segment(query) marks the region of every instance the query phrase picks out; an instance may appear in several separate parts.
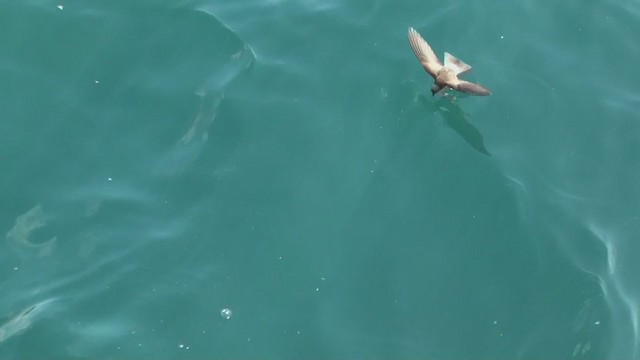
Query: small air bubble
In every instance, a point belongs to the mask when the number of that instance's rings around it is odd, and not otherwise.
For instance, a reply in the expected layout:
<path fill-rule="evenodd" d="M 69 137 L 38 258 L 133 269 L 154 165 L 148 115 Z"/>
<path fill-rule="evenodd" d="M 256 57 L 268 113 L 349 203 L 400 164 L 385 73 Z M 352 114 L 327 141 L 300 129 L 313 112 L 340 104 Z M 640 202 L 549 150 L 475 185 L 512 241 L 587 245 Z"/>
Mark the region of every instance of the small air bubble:
<path fill-rule="evenodd" d="M 221 316 L 226 319 L 230 319 L 233 314 L 231 310 L 227 308 L 225 308 L 221 310 L 220 313 Z"/>

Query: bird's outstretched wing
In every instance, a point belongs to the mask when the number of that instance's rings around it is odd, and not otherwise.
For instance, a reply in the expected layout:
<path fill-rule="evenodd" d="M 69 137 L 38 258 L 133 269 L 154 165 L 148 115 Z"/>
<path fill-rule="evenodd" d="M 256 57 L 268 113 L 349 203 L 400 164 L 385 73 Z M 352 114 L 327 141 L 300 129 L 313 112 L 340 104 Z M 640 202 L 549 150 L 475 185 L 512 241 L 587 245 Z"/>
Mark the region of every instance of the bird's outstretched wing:
<path fill-rule="evenodd" d="M 414 53 L 424 68 L 432 77 L 436 78 L 438 73 L 442 68 L 443 66 L 437 56 L 429 45 L 414 28 L 410 27 L 408 32 L 409 42 Z"/>
<path fill-rule="evenodd" d="M 452 84 L 454 89 L 465 93 L 482 96 L 486 96 L 491 95 L 491 91 L 488 89 L 480 85 L 463 80 L 458 80 L 456 83 Z"/>

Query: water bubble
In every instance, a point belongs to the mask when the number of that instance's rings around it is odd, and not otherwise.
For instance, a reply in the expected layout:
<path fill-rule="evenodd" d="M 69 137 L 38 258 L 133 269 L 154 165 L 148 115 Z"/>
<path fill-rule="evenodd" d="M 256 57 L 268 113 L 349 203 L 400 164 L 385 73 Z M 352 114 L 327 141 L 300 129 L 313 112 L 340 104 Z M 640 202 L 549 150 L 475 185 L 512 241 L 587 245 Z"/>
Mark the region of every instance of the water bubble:
<path fill-rule="evenodd" d="M 225 308 L 221 310 L 220 313 L 221 316 L 226 319 L 230 319 L 233 314 L 231 310 L 227 308 Z"/>

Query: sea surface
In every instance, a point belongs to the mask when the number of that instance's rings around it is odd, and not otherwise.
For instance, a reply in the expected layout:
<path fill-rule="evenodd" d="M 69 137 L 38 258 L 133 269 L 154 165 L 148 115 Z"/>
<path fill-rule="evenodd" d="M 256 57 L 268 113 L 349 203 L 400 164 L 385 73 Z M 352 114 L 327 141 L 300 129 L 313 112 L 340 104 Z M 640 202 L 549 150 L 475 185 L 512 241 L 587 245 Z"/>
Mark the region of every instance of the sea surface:
<path fill-rule="evenodd" d="M 640 70 L 640 3 L 635 0 L 502 1 L 284 0 L 113 0 L 0 0 L 0 360 L 17 359 L 640 359 Z M 441 57 L 446 50 L 474 67 L 464 78 L 492 89 L 492 96 L 431 95 L 432 80 L 414 57 L 406 38 L 409 26 L 419 31 Z"/>

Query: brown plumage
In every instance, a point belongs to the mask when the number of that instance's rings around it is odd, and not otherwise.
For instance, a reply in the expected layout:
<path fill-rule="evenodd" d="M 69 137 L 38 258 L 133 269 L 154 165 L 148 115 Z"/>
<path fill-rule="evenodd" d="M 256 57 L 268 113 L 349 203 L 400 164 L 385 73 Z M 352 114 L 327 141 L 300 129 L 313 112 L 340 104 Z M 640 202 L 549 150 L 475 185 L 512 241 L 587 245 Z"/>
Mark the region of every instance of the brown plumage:
<path fill-rule="evenodd" d="M 444 66 L 440 61 L 435 53 L 429 45 L 414 28 L 409 28 L 409 41 L 412 49 L 418 59 L 426 71 L 436 80 L 431 90 L 433 95 L 448 87 L 464 93 L 483 96 L 491 95 L 491 90 L 474 83 L 459 79 L 458 76 L 470 70 L 472 67 L 445 51 L 445 55 Z"/>

